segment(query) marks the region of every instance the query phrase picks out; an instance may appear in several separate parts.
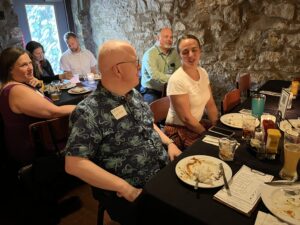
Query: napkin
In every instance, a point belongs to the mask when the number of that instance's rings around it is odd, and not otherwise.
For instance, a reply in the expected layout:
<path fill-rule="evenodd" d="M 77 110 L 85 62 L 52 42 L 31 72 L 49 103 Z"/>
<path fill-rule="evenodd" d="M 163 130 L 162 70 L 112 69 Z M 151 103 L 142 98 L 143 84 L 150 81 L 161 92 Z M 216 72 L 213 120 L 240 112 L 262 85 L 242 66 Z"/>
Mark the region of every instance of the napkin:
<path fill-rule="evenodd" d="M 263 90 L 259 92 L 262 94 L 273 96 L 280 97 L 281 95 L 281 93 L 269 91 Z"/>
<path fill-rule="evenodd" d="M 261 212 L 263 211 L 258 211 L 258 212 L 255 223 L 254 225 L 289 225 L 286 223 L 281 221 L 272 215 L 267 213 Z"/>
<path fill-rule="evenodd" d="M 204 135 L 206 136 L 201 140 L 204 142 L 217 146 L 219 146 L 219 138 L 212 136 L 208 135 Z"/>

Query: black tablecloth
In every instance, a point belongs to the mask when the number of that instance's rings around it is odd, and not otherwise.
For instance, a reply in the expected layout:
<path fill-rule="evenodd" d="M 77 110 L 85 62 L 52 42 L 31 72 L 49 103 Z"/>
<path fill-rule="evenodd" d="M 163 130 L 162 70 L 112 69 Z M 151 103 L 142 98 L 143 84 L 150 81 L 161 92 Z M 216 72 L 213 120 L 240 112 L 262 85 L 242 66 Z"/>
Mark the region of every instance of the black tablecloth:
<path fill-rule="evenodd" d="M 61 90 L 60 100 L 54 101 L 54 104 L 58 106 L 65 105 L 76 105 L 81 101 L 88 95 L 92 92 L 90 92 L 82 94 L 70 94 L 69 95 L 68 90 Z M 95 83 L 92 83 L 92 84 L 87 81 L 82 81 L 82 82 L 77 84 L 77 86 L 81 86 L 91 88 L 89 89 L 95 90 L 97 86 L 98 82 L 99 81 L 95 81 Z"/>
<path fill-rule="evenodd" d="M 175 173 L 175 166 L 179 160 L 190 155 L 200 154 L 218 157 L 218 147 L 202 142 L 200 139 L 180 155 L 180 157 L 172 162 L 151 179 L 149 183 L 145 186 L 143 194 L 139 200 L 140 208 L 140 224 L 204 224 L 217 225 L 221 224 L 242 225 L 253 225 L 255 221 L 258 210 L 269 212 L 261 201 L 253 212 L 250 217 L 242 214 L 224 205 L 213 199 L 213 195 L 221 188 L 203 189 L 199 189 L 195 191 L 192 186 L 186 184 L 179 180 Z M 247 144 L 241 140 L 241 129 L 233 129 L 236 133 L 235 137 L 242 144 L 236 151 L 235 160 L 227 163 L 232 168 L 233 175 L 237 172 L 243 164 L 260 171 L 273 175 L 279 179 L 278 175 L 282 165 L 282 156 L 278 157 L 274 160 L 258 160 L 255 156 L 255 154 Z M 286 81 L 268 81 L 260 90 L 266 90 L 280 92 L 282 87 L 288 87 L 290 82 Z M 274 114 L 276 113 L 278 105 L 279 97 L 267 96 L 266 107 L 265 111 Z M 297 99 L 293 101 L 294 108 L 287 113 L 288 117 L 293 118 L 300 116 L 299 103 L 299 95 Z M 250 109 L 250 99 L 247 99 L 244 103 L 234 109 L 235 113 L 242 108 L 246 108 Z M 300 173 L 300 165 L 298 165 L 298 170 Z M 221 127 L 226 125 L 219 124 Z"/>

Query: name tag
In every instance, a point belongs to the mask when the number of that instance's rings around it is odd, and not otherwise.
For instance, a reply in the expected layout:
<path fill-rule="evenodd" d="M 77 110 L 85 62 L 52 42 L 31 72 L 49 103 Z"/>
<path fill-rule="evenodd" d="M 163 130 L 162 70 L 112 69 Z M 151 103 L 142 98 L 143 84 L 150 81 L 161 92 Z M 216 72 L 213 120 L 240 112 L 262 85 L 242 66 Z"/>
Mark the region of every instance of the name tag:
<path fill-rule="evenodd" d="M 111 112 L 115 118 L 116 119 L 118 120 L 123 117 L 127 115 L 127 113 L 123 105 L 121 105 L 111 110 Z"/>

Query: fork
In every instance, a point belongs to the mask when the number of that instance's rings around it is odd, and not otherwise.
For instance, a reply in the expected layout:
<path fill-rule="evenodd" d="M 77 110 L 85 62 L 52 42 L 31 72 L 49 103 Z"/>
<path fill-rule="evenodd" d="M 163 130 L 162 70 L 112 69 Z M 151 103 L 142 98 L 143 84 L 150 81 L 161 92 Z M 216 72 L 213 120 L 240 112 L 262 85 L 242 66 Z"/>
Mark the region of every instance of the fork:
<path fill-rule="evenodd" d="M 194 189 L 197 190 L 198 188 L 199 179 L 197 174 L 196 173 L 192 174 L 195 176 L 195 182 Z"/>

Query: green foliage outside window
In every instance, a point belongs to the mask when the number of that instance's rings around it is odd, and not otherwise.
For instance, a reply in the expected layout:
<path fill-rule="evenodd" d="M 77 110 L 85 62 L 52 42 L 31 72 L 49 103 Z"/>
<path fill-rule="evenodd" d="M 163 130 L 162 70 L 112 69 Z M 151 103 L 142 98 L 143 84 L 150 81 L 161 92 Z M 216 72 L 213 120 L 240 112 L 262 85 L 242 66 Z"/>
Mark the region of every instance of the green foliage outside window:
<path fill-rule="evenodd" d="M 56 23 L 55 11 L 53 5 L 25 5 L 30 32 L 31 36 L 31 40 L 38 41 L 43 45 L 45 52 L 45 56 L 50 62 L 53 68 L 55 74 L 60 73 L 59 61 L 61 56 L 61 50 L 59 40 L 58 31 Z"/>

